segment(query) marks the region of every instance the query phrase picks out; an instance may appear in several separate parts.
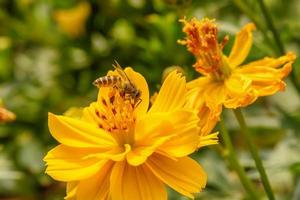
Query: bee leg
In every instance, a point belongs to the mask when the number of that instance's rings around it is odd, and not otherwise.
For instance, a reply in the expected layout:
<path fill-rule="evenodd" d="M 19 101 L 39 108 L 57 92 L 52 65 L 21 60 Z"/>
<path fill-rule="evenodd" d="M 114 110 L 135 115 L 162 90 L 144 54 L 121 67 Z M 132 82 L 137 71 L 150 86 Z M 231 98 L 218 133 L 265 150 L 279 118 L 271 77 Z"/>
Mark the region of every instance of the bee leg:
<path fill-rule="evenodd" d="M 126 94 L 124 90 L 120 90 L 120 92 L 119 92 L 121 97 L 125 100 L 129 99 L 127 97 L 126 99 Z"/>
<path fill-rule="evenodd" d="M 140 97 L 137 101 L 136 105 L 135 103 L 135 108 L 139 106 L 138 105 L 142 102 L 142 99 Z"/>

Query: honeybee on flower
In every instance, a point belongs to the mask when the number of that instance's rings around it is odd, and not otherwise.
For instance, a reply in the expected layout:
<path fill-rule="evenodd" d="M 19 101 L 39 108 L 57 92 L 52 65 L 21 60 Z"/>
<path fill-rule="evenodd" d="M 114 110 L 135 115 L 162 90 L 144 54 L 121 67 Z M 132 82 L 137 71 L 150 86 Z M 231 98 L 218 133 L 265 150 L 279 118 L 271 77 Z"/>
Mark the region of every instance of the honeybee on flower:
<path fill-rule="evenodd" d="M 121 96 L 125 98 L 133 101 L 133 106 L 138 106 L 141 101 L 141 92 L 132 82 L 119 64 L 120 63 L 115 62 L 115 66 L 114 64 L 113 66 L 118 73 L 118 75 L 106 76 L 101 77 L 96 79 L 93 83 L 96 86 L 100 88 L 101 87 L 115 87 L 119 89 L 120 91 Z"/>
<path fill-rule="evenodd" d="M 207 179 L 206 173 L 198 163 L 188 156 L 199 148 L 199 140 L 202 140 L 202 146 L 215 144 L 215 138 L 203 138 L 198 135 L 200 129 L 199 124 L 200 119 L 194 109 L 185 107 L 187 90 L 185 78 L 177 72 L 170 73 L 165 80 L 152 105 L 149 110 L 149 92 L 147 83 L 142 75 L 127 67 L 124 71 L 132 83 L 140 92 L 141 100 L 139 106 L 132 106 L 132 101 L 123 95 L 123 91 L 118 87 L 110 86 L 100 87 L 97 101 L 84 108 L 80 119 L 56 115 L 49 113 L 48 125 L 52 136 L 61 144 L 49 151 L 44 160 L 47 164 L 46 173 L 57 180 L 67 182 L 67 194 L 66 199 L 84 200 L 88 199 L 135 200 L 167 200 L 167 193 L 165 187 L 169 186 L 183 195 L 194 198 L 194 194 L 199 192 L 205 187 Z M 111 71 L 106 76 L 119 76 L 118 69 Z"/>

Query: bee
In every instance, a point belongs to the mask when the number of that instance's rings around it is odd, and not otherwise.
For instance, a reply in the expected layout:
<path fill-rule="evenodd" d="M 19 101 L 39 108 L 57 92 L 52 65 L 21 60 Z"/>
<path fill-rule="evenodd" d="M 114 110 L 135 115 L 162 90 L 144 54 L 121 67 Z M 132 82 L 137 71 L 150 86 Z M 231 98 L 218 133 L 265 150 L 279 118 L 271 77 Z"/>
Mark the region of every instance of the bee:
<path fill-rule="evenodd" d="M 141 102 L 141 92 L 131 81 L 125 72 L 116 60 L 113 66 L 118 73 L 118 75 L 105 76 L 101 77 L 100 77 L 93 82 L 93 84 L 99 88 L 102 87 L 114 87 L 119 89 L 120 93 L 120 95 L 126 99 L 130 99 L 129 100 L 133 99 L 134 106 L 137 107 Z"/>

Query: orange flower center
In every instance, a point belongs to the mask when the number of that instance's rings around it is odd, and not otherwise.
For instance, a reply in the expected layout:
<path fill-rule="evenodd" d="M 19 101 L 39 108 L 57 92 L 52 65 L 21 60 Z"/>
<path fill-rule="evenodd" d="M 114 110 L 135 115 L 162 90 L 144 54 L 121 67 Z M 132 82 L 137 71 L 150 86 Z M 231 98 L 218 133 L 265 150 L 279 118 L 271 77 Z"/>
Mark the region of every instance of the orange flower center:
<path fill-rule="evenodd" d="M 124 94 L 118 89 L 114 87 L 111 87 L 109 93 L 107 100 L 103 96 L 101 99 L 101 110 L 96 109 L 96 114 L 99 119 L 98 121 L 99 127 L 109 132 L 118 138 L 121 144 L 127 143 L 132 144 L 134 139 L 134 131 L 136 118 L 135 113 L 135 104 L 133 99 L 124 96 Z"/>
<path fill-rule="evenodd" d="M 185 20 L 186 19 L 181 20 L 184 24 L 183 32 L 187 33 L 187 38 L 184 40 L 180 40 L 179 43 L 186 45 L 189 51 L 194 54 L 198 61 L 194 65 L 195 69 L 199 72 L 205 75 L 211 75 L 218 80 L 223 80 L 230 75 L 231 71 L 230 68 L 223 55 L 222 50 L 225 44 L 229 40 L 226 36 L 221 44 L 218 43 L 217 35 L 218 37 L 218 29 L 215 21 L 206 18 L 200 21 L 193 19 L 189 22 Z"/>

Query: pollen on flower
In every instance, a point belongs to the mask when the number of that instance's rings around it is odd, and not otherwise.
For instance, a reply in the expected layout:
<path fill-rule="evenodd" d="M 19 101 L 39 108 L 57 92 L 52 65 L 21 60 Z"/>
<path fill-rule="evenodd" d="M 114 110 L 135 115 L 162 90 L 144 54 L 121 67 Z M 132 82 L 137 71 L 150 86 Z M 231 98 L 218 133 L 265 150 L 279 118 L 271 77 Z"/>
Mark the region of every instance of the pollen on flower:
<path fill-rule="evenodd" d="M 228 73 L 228 67 L 224 60 L 222 56 L 222 50 L 224 46 L 228 40 L 228 36 L 227 35 L 219 45 L 218 40 L 218 29 L 214 19 L 205 18 L 200 21 L 194 18 L 189 21 L 185 19 L 179 20 L 184 23 L 183 32 L 185 32 L 187 36 L 187 39 L 177 41 L 181 44 L 186 45 L 189 51 L 194 54 L 198 61 L 194 64 L 194 68 L 199 72 L 205 75 L 209 74 L 213 75 L 219 79 L 223 79 Z"/>
<path fill-rule="evenodd" d="M 218 30 L 214 20 L 210 20 L 206 18 L 200 21 L 199 21 L 194 18 L 192 20 L 188 21 L 185 19 L 179 20 L 184 23 L 183 32 L 187 33 L 187 39 L 183 40 L 179 40 L 179 43 L 183 44 L 188 46 L 188 50 L 192 52 L 195 56 L 199 54 L 201 50 L 208 50 L 211 48 L 217 48 L 218 44 L 217 37 Z"/>
<path fill-rule="evenodd" d="M 117 88 L 111 86 L 107 100 L 103 96 L 98 105 L 95 105 L 95 116 L 98 123 L 99 128 L 105 129 L 109 132 L 114 133 L 121 133 L 133 131 L 135 119 L 134 108 L 133 102 L 129 99 L 125 98 L 121 91 Z"/>

